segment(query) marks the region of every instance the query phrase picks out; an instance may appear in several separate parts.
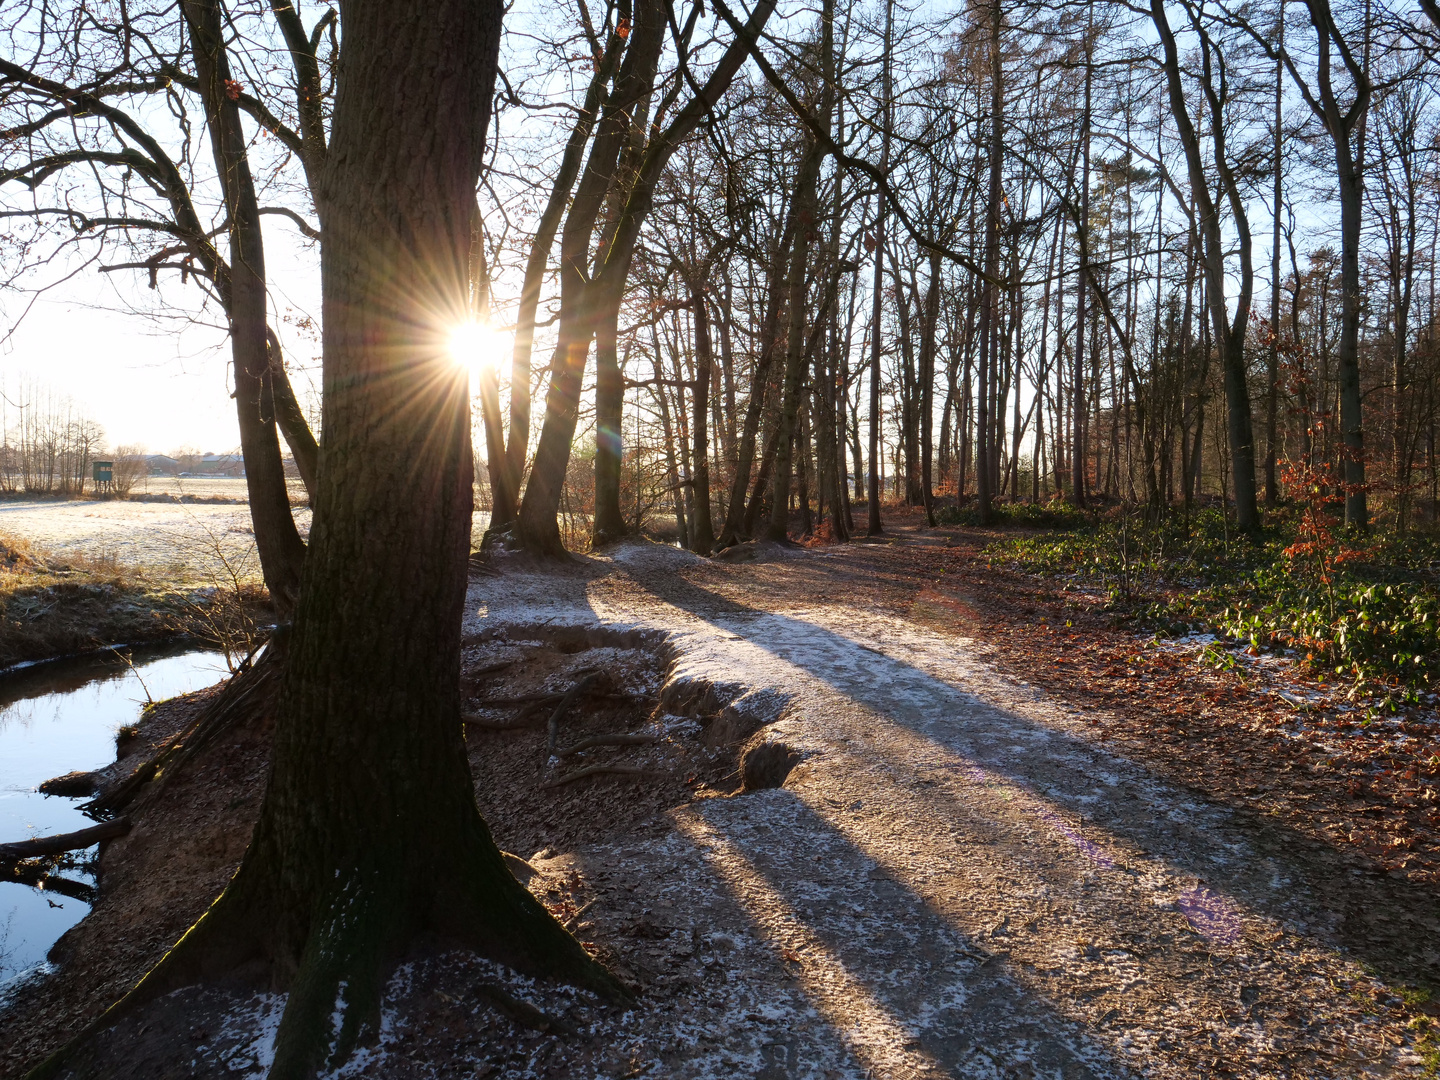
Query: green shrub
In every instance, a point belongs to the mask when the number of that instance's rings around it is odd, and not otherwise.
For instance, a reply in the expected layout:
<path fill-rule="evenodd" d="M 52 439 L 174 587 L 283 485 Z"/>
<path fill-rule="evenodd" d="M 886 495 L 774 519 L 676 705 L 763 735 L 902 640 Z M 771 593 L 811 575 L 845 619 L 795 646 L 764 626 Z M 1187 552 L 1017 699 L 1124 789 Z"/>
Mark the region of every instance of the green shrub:
<path fill-rule="evenodd" d="M 1188 530 L 1179 522 L 1144 528 L 1129 521 L 1109 522 L 1061 535 L 1019 538 L 991 545 L 986 555 L 1021 570 L 1098 585 L 1107 590 L 1113 608 L 1166 636 L 1206 630 L 1260 649 L 1291 650 L 1302 663 L 1358 683 L 1383 683 L 1413 689 L 1440 685 L 1440 592 L 1429 578 L 1436 559 L 1433 541 L 1400 537 L 1380 538 L 1361 551 L 1350 550 L 1334 538 L 1306 533 L 1294 522 L 1283 522 L 1255 539 L 1235 536 L 1215 512 L 1195 519 Z"/>
<path fill-rule="evenodd" d="M 992 527 L 1025 527 L 1062 530 L 1081 528 L 1091 523 L 1091 519 L 1083 512 L 1061 501 L 1053 500 L 1047 503 L 992 503 Z M 979 527 L 981 523 L 978 506 L 943 506 L 936 510 L 935 517 L 938 525 Z"/>

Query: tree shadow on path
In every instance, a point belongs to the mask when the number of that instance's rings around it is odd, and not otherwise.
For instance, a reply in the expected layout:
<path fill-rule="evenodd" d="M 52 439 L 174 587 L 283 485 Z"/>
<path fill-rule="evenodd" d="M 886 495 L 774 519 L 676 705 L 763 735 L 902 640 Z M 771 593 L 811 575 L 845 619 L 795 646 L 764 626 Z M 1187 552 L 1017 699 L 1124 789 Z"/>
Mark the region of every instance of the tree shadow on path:
<path fill-rule="evenodd" d="M 1235 920 L 1250 912 L 1265 915 L 1322 947 L 1343 949 L 1398 983 L 1440 986 L 1440 920 L 1433 891 L 1400 879 L 1381 876 L 1358 860 L 1243 807 L 1223 806 L 1152 776 L 1147 769 L 1085 738 L 1074 713 L 1026 688 L 1015 688 L 964 655 L 962 644 L 921 628 L 857 612 L 855 625 L 836 628 L 832 609 L 812 619 L 763 611 L 671 575 L 648 580 L 638 573 L 633 580 L 656 597 L 737 636 L 751 647 L 818 680 L 841 699 L 910 733 L 887 763 L 898 785 L 940 783 L 947 774 L 974 796 L 977 787 L 1021 800 L 1036 831 L 1067 845 L 1094 871 L 1110 873 L 1130 862 L 1156 859 L 1195 882 L 1176 902 L 1196 929 L 1220 946 L 1241 932 Z M 820 737 L 855 738 L 827 717 L 815 717 Z"/>

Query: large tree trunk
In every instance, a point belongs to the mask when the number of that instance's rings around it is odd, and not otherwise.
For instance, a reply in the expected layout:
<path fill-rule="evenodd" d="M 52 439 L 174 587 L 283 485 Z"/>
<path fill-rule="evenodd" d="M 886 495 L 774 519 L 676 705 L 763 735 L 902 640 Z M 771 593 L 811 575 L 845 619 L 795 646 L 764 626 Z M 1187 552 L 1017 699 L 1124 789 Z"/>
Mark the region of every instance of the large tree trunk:
<path fill-rule="evenodd" d="M 418 934 L 436 934 L 533 973 L 565 977 L 612 992 L 614 983 L 509 873 L 476 808 L 459 719 L 460 632 L 470 534 L 472 472 L 467 374 L 446 355 L 447 329 L 466 319 L 469 224 L 496 66 L 502 10 L 500 3 L 439 0 L 419 19 L 407 6 L 352 0 L 344 9 L 345 52 L 321 192 L 325 439 L 305 582 L 288 644 L 269 782 L 250 847 L 224 895 L 127 1000 L 135 1004 L 194 980 L 242 970 L 289 989 L 270 1080 L 307 1077 L 344 1061 L 357 1044 L 376 1035 L 386 969 Z"/>
<path fill-rule="evenodd" d="M 223 19 L 217 0 L 188 0 L 184 5 L 218 174 L 222 177 L 230 240 L 228 281 L 222 283 L 230 325 L 236 407 L 252 522 L 262 573 L 274 606 L 283 617 L 293 610 L 298 594 L 305 549 L 292 516 L 276 428 L 267 327 L 267 299 L 263 242 L 258 208 L 239 108 L 227 93 L 232 77 L 224 47 Z"/>

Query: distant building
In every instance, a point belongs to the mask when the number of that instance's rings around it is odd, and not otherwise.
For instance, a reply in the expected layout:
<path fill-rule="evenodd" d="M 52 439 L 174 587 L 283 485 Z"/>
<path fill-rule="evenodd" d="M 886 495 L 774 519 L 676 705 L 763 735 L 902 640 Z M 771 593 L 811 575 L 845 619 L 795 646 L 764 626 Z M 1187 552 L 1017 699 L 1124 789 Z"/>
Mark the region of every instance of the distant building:
<path fill-rule="evenodd" d="M 185 455 L 179 458 L 161 454 L 146 455 L 146 463 L 150 476 L 207 477 L 245 477 L 245 470 L 242 456 L 238 453 L 228 453 L 220 454 L 209 452 L 203 454 Z"/>
<path fill-rule="evenodd" d="M 196 475 L 215 476 L 243 477 L 245 473 L 243 458 L 238 454 L 223 454 L 205 453 L 197 463 L 193 471 Z"/>

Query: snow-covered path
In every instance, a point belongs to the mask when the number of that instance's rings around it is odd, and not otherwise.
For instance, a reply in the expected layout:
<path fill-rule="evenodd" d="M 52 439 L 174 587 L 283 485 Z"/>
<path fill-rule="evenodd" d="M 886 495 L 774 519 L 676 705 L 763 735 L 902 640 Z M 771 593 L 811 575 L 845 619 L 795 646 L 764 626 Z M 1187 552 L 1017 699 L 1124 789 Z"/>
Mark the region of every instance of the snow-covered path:
<path fill-rule="evenodd" d="M 713 687 L 721 701 L 745 690 L 772 689 L 790 702 L 771 732 L 805 754 L 783 789 L 694 803 L 672 814 L 673 830 L 574 854 L 573 866 L 591 880 L 601 916 L 616 879 L 650 903 L 683 960 L 728 941 L 723 978 L 702 980 L 671 1019 L 634 1038 L 635 1075 L 1121 1077 L 1422 1075 L 1422 1060 L 1363 992 L 1373 981 L 1329 941 L 1330 910 L 1297 854 L 1225 809 L 1161 782 L 1142 767 L 1095 744 L 1081 714 L 1003 678 L 972 658 L 966 642 L 886 612 L 840 602 L 806 603 L 812 592 L 797 589 L 781 604 L 786 566 L 716 567 L 659 546 L 635 546 L 565 572 L 505 573 L 472 588 L 475 630 L 507 623 L 583 625 L 651 630 L 675 658 L 671 680 Z M 746 578 L 767 582 L 769 600 L 753 600 Z"/>

